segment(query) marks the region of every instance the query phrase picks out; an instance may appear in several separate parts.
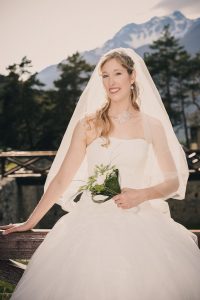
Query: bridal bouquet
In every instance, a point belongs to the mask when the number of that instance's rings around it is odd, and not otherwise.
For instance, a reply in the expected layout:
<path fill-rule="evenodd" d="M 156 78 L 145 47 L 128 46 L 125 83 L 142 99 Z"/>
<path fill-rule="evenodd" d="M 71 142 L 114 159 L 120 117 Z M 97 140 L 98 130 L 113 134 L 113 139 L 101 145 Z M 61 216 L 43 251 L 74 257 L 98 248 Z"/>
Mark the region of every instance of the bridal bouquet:
<path fill-rule="evenodd" d="M 79 192 L 83 191 L 84 190 L 88 190 L 90 191 L 92 196 L 92 200 L 97 203 L 102 203 L 110 199 L 121 192 L 119 181 L 118 179 L 119 175 L 119 170 L 115 168 L 115 166 L 106 165 L 100 164 L 102 165 L 97 165 L 94 170 L 94 175 L 93 175 L 89 177 L 86 185 L 82 186 L 79 188 Z"/>

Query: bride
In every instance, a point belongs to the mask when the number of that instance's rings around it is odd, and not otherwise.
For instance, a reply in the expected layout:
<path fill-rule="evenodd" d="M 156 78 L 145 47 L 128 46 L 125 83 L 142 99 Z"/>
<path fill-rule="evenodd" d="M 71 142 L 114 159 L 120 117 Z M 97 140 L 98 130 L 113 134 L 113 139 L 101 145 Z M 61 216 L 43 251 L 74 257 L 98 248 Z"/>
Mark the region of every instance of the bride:
<path fill-rule="evenodd" d="M 5 235 L 13 232 L 29 230 L 34 227 L 55 203 L 59 203 L 63 209 L 70 212 L 59 219 L 43 242 L 33 255 L 23 276 L 19 282 L 12 296 L 11 300 L 134 300 L 200 300 L 200 252 L 198 248 L 196 236 L 171 218 L 167 202 L 167 198 L 184 199 L 188 175 L 188 170 L 185 155 L 175 135 L 159 94 L 143 61 L 132 49 L 120 48 L 106 53 L 100 60 L 95 69 L 88 84 L 80 98 L 50 171 L 45 186 L 45 192 L 32 214 L 25 222 L 3 226 Z M 120 192 L 107 201 L 95 201 L 87 183 L 96 176 L 98 167 L 118 168 Z M 97 185 L 91 186 L 96 189 L 105 185 L 105 177 L 102 172 Z M 73 200 L 84 183 L 85 187 L 78 203 Z"/>

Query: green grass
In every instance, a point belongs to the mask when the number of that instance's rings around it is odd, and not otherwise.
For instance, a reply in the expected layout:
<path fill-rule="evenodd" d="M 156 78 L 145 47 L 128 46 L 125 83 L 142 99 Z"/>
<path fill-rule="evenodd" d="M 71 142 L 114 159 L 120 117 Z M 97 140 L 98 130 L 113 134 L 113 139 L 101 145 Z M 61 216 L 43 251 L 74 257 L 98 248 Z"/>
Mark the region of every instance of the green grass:
<path fill-rule="evenodd" d="M 12 162 L 8 162 L 10 163 L 6 164 L 6 172 L 13 168 L 17 166 L 18 165 Z"/>
<path fill-rule="evenodd" d="M 14 285 L 10 284 L 9 283 L 4 281 L 0 281 L 0 300 L 6 300 L 10 299 L 13 291 L 14 291 L 15 287 Z"/>
<path fill-rule="evenodd" d="M 13 292 L 15 288 L 15 285 L 9 283 L 5 281 L 1 281 L 0 279 L 0 300 L 6 300 L 10 299 Z M 29 260 L 25 259 L 24 260 L 20 259 L 17 259 L 19 260 L 15 260 L 26 265 L 28 264 Z"/>

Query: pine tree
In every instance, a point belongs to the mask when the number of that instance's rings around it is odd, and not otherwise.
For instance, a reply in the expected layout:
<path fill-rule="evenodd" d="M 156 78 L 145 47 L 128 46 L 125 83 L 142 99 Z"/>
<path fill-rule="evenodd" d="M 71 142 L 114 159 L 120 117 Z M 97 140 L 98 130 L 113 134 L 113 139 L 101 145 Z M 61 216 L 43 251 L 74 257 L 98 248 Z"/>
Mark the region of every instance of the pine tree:
<path fill-rule="evenodd" d="M 195 108 L 200 111 L 200 52 L 198 52 L 195 56 L 191 58 L 190 63 L 187 67 L 189 68 L 189 77 L 187 83 L 187 84 L 189 91 L 189 95 L 193 104 L 197 107 Z"/>
<path fill-rule="evenodd" d="M 36 142 L 34 137 L 38 136 L 34 133 L 37 129 L 37 122 L 39 111 L 39 105 L 36 99 L 40 92 L 36 87 L 41 85 L 36 78 L 36 74 L 30 75 L 29 69 L 31 66 L 31 61 L 24 57 L 20 64 L 13 64 L 8 67 L 9 74 L 5 76 L 3 81 L 0 85 L 0 97 L 1 109 L 0 113 L 1 137 L 0 147 L 4 149 L 8 148 L 17 149 L 34 149 Z"/>
<path fill-rule="evenodd" d="M 150 47 L 153 50 L 151 54 L 147 53 L 145 55 L 145 60 L 152 76 L 159 91 L 165 107 L 168 113 L 172 123 L 177 128 L 182 126 L 184 128 L 186 145 L 189 146 L 189 140 L 187 120 L 186 112 L 186 108 L 190 101 L 188 98 L 188 88 L 187 84 L 186 84 L 192 70 L 188 67 L 190 64 L 191 58 L 190 56 L 179 43 L 179 40 L 175 38 L 171 35 L 169 30 L 169 26 L 164 27 L 164 32 L 161 38 L 154 42 Z"/>
<path fill-rule="evenodd" d="M 52 91 L 49 96 L 55 98 L 54 118 L 56 121 L 56 131 L 57 140 L 60 140 L 66 128 L 66 127 L 70 120 L 74 110 L 77 102 L 91 74 L 93 67 L 89 64 L 82 58 L 78 52 L 67 58 L 66 62 L 62 63 L 58 66 L 61 71 L 61 75 L 59 79 L 54 82 L 57 91 Z"/>
<path fill-rule="evenodd" d="M 180 122 L 179 116 L 174 108 L 174 79 L 177 75 L 176 68 L 176 63 L 179 58 L 180 52 L 183 52 L 183 47 L 179 45 L 179 41 L 171 35 L 169 30 L 169 26 L 165 26 L 163 36 L 155 41 L 153 43 L 150 47 L 153 51 L 151 54 L 147 53 L 145 55 L 145 60 L 152 76 L 159 91 L 165 107 L 170 117 L 173 124 L 174 125 Z"/>

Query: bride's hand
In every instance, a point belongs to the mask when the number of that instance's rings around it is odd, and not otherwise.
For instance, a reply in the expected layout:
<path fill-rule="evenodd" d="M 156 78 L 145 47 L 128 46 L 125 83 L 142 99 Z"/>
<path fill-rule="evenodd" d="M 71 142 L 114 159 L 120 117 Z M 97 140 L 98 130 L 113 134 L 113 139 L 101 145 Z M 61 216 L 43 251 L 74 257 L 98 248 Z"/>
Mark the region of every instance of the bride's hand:
<path fill-rule="evenodd" d="M 126 209 L 134 207 L 140 204 L 145 201 L 145 194 L 143 190 L 141 189 L 135 189 L 127 188 L 123 188 L 121 191 L 121 193 L 113 197 L 113 199 L 117 206 L 121 208 Z"/>
<path fill-rule="evenodd" d="M 33 228 L 29 226 L 31 225 L 26 224 L 28 223 L 26 222 L 22 222 L 24 223 L 18 223 L 6 225 L 0 226 L 0 230 L 3 230 L 2 234 L 5 235 L 15 232 L 20 232 L 27 231 Z"/>

